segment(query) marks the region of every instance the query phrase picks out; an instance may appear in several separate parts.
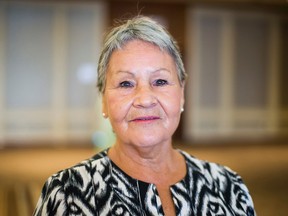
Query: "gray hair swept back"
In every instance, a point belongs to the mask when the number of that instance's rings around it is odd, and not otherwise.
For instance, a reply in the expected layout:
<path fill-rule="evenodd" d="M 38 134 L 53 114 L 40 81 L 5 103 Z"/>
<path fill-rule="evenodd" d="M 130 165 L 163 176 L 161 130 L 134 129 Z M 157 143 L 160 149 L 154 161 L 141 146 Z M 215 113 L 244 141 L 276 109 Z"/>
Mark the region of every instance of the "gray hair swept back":
<path fill-rule="evenodd" d="M 173 58 L 176 65 L 178 78 L 181 85 L 183 85 L 187 75 L 186 75 L 183 63 L 177 43 L 169 33 L 163 26 L 159 24 L 155 21 L 148 17 L 142 16 L 138 16 L 126 21 L 122 24 L 118 26 L 111 29 L 106 36 L 104 40 L 104 45 L 102 50 L 100 56 L 98 64 L 98 78 L 97 85 L 99 92 L 103 94 L 105 90 L 106 77 L 106 73 L 111 55 L 112 55 L 113 51 L 118 50 L 124 47 L 129 41 L 136 40 L 141 40 L 155 45 L 159 47 L 162 51 L 166 51 Z"/>

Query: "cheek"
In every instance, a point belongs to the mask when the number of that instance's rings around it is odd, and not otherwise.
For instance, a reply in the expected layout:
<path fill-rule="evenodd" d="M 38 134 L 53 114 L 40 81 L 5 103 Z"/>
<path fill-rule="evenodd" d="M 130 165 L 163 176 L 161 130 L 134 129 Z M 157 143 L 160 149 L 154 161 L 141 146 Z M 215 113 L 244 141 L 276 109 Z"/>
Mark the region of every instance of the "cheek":
<path fill-rule="evenodd" d="M 112 124 L 114 123 L 111 121 L 115 121 L 115 122 L 123 120 L 127 114 L 130 105 L 129 101 L 125 100 L 117 95 L 109 95 L 107 98 L 108 103 L 106 103 L 107 105 L 108 110 L 109 118 Z"/>
<path fill-rule="evenodd" d="M 162 102 L 164 105 L 167 111 L 170 115 L 179 115 L 181 109 L 182 95 L 180 91 L 173 91 L 171 92 L 164 97 L 166 98 L 162 100 Z"/>

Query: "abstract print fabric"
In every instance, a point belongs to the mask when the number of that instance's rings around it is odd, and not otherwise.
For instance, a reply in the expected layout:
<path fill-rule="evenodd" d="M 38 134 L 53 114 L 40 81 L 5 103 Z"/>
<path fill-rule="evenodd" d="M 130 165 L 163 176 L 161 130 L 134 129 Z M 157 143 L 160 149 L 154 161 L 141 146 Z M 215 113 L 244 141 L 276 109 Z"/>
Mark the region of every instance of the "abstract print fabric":
<path fill-rule="evenodd" d="M 164 216 L 164 212 L 162 206 L 160 198 L 155 185 L 132 178 L 124 172 L 115 164 L 111 161 L 107 155 L 108 150 L 105 150 L 71 168 L 63 170 L 50 177 L 45 184 L 33 215 L 39 216 L 42 215 L 86 215 L 113 216 L 117 215 L 132 216 Z M 252 216 L 256 215 L 253 207 L 253 203 L 247 188 L 239 176 L 228 168 L 212 163 L 199 160 L 180 150 L 179 150 L 186 160 L 187 172 L 184 178 L 169 188 L 171 192 L 176 211 L 176 215 L 181 216 L 212 216 L 216 215 L 235 216 Z"/>

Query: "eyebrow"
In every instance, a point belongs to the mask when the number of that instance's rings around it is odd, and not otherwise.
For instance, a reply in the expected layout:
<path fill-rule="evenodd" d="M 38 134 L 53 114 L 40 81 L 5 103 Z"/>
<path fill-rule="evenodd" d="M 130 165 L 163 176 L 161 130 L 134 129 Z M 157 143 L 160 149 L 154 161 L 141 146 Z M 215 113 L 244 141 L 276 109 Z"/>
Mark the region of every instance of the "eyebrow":
<path fill-rule="evenodd" d="M 165 71 L 171 73 L 171 71 L 165 68 L 160 68 L 152 71 L 148 71 L 153 74 L 154 73 L 160 72 L 161 71 Z M 134 76 L 135 74 L 133 72 L 124 70 L 120 70 L 116 72 L 116 74 L 121 73 L 126 73 L 130 74 Z"/>
<path fill-rule="evenodd" d="M 115 72 L 117 73 L 115 74 L 123 73 L 127 73 L 133 75 L 134 75 L 134 73 L 129 71 L 120 70 Z"/>

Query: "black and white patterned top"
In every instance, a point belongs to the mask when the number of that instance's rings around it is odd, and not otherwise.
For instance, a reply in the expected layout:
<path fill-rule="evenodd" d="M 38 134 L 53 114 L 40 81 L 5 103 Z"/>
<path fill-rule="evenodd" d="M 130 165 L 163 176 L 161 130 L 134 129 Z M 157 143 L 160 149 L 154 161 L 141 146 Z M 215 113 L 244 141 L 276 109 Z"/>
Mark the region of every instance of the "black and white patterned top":
<path fill-rule="evenodd" d="M 110 215 L 139 216 L 160 216 L 164 215 L 160 199 L 155 185 L 144 182 L 133 178 L 125 173 L 111 161 L 107 155 L 107 149 L 71 168 L 59 172 L 49 178 L 43 188 L 42 193 L 35 210 L 34 215 L 38 216 L 43 215 L 98 215 L 103 216 Z M 246 187 L 239 176 L 228 168 L 196 159 L 185 152 L 179 150 L 181 154 L 185 157 L 187 168 L 187 174 L 183 179 L 171 187 L 171 192 L 175 206 L 176 212 L 178 216 L 221 216 L 252 216 L 257 214 L 254 211 L 252 200 Z"/>

